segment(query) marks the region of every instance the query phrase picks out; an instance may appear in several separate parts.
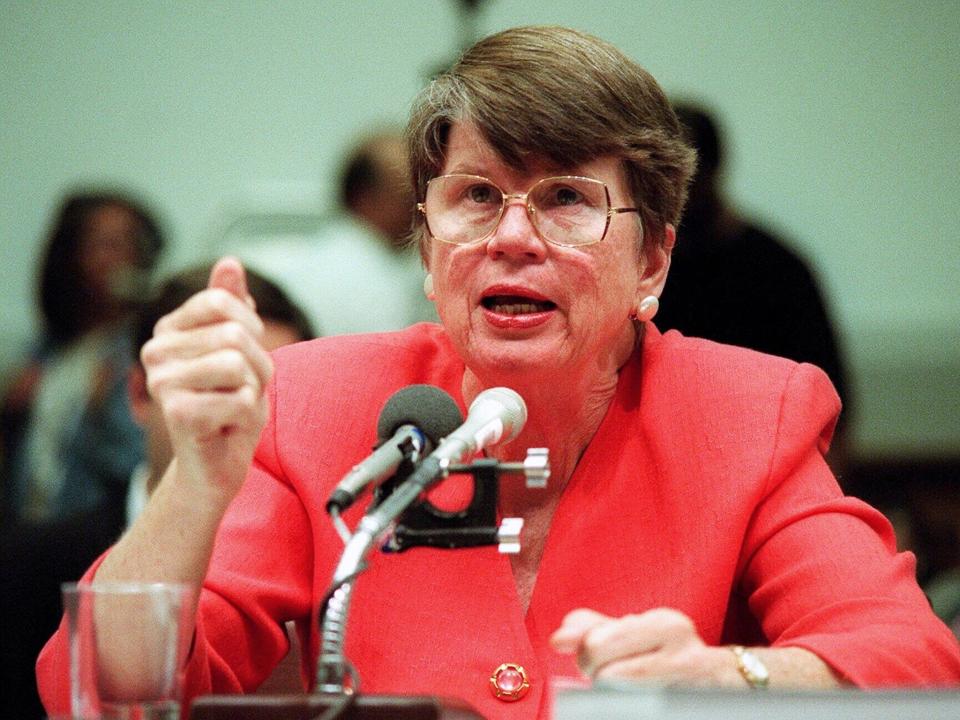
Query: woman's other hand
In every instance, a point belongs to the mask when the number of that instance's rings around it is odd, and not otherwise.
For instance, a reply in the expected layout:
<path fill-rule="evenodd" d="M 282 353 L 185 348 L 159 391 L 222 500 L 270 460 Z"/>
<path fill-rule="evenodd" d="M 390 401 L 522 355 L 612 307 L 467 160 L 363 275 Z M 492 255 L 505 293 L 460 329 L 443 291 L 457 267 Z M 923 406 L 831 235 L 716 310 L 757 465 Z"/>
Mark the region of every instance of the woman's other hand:
<path fill-rule="evenodd" d="M 207 287 L 157 323 L 153 337 L 144 347 L 141 355 L 151 395 L 161 406 L 169 432 L 178 472 L 182 479 L 197 485 L 196 490 L 210 490 L 223 501 L 229 502 L 241 486 L 267 415 L 267 404 L 264 389 L 272 373 L 272 362 L 261 344 L 263 325 L 248 294 L 243 266 L 234 258 L 223 258 L 213 266 Z"/>
<path fill-rule="evenodd" d="M 592 679 L 619 679 L 643 681 L 669 685 L 726 687 L 747 689 L 751 686 L 737 668 L 736 657 L 730 647 L 706 646 L 689 616 L 671 608 L 659 608 L 615 618 L 587 609 L 577 609 L 569 612 L 549 640 L 558 653 L 575 654 L 580 671 Z M 816 689 L 839 688 L 845 683 L 820 657 L 801 647 L 751 648 L 751 652 L 761 660 L 769 673 L 771 686 Z"/>
<path fill-rule="evenodd" d="M 580 671 L 592 679 L 627 679 L 679 685 L 746 687 L 745 681 L 736 668 L 735 658 L 728 648 L 707 646 L 698 633 L 692 620 L 681 612 L 666 608 L 658 608 L 641 613 L 615 618 L 587 609 L 578 609 L 569 613 L 551 637 L 551 643 L 555 650 L 563 654 L 575 654 Z"/>

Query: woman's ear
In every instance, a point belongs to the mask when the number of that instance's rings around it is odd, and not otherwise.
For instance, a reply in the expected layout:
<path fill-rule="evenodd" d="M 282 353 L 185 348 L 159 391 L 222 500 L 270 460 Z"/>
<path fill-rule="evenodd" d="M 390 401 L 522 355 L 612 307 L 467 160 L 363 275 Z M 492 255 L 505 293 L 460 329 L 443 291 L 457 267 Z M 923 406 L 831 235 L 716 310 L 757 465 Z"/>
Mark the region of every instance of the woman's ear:
<path fill-rule="evenodd" d="M 430 238 L 425 227 L 418 232 L 420 233 L 415 233 L 417 246 L 422 264 L 428 273 L 430 270 Z"/>
<path fill-rule="evenodd" d="M 659 297 L 663 291 L 670 265 L 672 251 L 676 241 L 676 228 L 668 223 L 664 228 L 664 234 L 663 241 L 643 250 L 643 262 L 640 269 L 639 288 L 639 293 L 641 297 L 649 295 Z"/>

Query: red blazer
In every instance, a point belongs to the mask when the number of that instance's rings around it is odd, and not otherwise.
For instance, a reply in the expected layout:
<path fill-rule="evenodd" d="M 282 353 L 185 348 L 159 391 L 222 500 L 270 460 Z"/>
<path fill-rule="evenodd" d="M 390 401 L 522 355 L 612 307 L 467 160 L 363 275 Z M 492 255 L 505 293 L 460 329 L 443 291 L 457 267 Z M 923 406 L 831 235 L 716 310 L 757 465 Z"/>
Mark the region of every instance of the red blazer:
<path fill-rule="evenodd" d="M 524 615 L 518 600 L 509 560 L 492 547 L 457 551 L 416 549 L 397 555 L 372 554 L 368 571 L 355 583 L 346 651 L 362 680 L 362 692 L 436 694 L 463 697 L 488 718 L 546 718 L 549 677 L 578 675 L 573 659 L 552 653 L 546 641 L 568 610 L 583 606 L 616 616 L 669 605 L 690 615 L 706 642 L 802 646 L 816 653 L 846 679 L 860 686 L 940 686 L 960 681 L 960 649 L 950 631 L 934 617 L 914 578 L 914 557 L 896 553 L 893 532 L 883 516 L 860 501 L 843 497 L 823 457 L 840 405 L 826 376 L 815 367 L 670 333 L 662 336 L 650 325 L 641 350 L 623 368 L 614 402 L 578 465 L 555 514 L 529 609 Z M 333 484 L 371 450 L 382 405 L 395 390 L 414 382 L 442 386 L 461 404 L 462 363 L 439 326 L 421 324 L 400 333 L 331 337 L 278 350 L 270 397 L 272 411 L 247 482 L 223 521 L 202 598 L 196 641 L 187 671 L 187 695 L 255 689 L 286 651 L 282 620 L 297 619 L 311 678 L 318 640 L 312 621 L 343 546 L 322 509 Z M 65 632 L 61 627 L 41 656 L 37 670 L 42 696 L 50 712 L 67 706 Z M 531 682 L 530 692 L 518 702 L 504 703 L 490 693 L 489 676 L 504 661 L 523 665 Z M 436 502 L 464 502 L 467 488 L 454 477 L 438 486 Z M 354 508 L 346 518 L 353 524 L 363 509 Z"/>

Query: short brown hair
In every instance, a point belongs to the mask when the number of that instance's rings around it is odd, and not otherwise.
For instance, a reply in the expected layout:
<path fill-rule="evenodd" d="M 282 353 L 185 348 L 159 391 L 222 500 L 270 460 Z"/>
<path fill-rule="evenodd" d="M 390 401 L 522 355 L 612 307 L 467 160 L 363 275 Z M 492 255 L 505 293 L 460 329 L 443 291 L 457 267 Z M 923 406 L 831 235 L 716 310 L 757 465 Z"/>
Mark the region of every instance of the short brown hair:
<path fill-rule="evenodd" d="M 450 126 L 456 122 L 470 121 L 507 165 L 522 171 L 529 156 L 544 158 L 560 167 L 571 167 L 605 155 L 622 157 L 634 202 L 639 208 L 647 242 L 662 241 L 666 224 L 678 225 L 695 162 L 695 153 L 685 141 L 672 107 L 654 78 L 612 45 L 588 34 L 557 26 L 533 26 L 505 30 L 481 40 L 466 51 L 451 68 L 434 79 L 415 101 L 407 131 L 412 180 L 418 199 L 424 199 L 427 182 L 441 173 Z M 413 235 L 423 244 L 425 238 L 423 217 L 417 217 Z"/>

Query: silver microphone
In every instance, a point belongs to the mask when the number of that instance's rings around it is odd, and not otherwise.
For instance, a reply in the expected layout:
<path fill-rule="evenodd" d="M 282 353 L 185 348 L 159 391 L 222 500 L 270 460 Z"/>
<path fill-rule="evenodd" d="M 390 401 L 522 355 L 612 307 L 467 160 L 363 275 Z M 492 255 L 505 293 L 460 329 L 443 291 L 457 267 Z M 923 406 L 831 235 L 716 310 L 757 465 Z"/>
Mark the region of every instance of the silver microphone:
<path fill-rule="evenodd" d="M 462 462 L 478 451 L 514 439 L 522 429 L 527 419 L 527 409 L 521 396 L 512 389 L 505 387 L 494 387 L 481 392 L 475 399 L 469 408 L 466 421 L 442 440 L 437 448 L 424 462 L 435 458 L 442 468 L 452 463 Z"/>
<path fill-rule="evenodd" d="M 496 387 L 481 392 L 470 406 L 466 420 L 455 430 L 443 439 L 435 450 L 421 462 L 402 484 L 376 508 L 367 514 L 360 523 L 358 535 L 363 534 L 371 538 L 378 536 L 392 522 L 413 503 L 422 492 L 446 475 L 448 466 L 463 461 L 476 452 L 513 439 L 520 433 L 527 419 L 526 405 L 520 395 L 511 389 L 504 387 Z"/>

